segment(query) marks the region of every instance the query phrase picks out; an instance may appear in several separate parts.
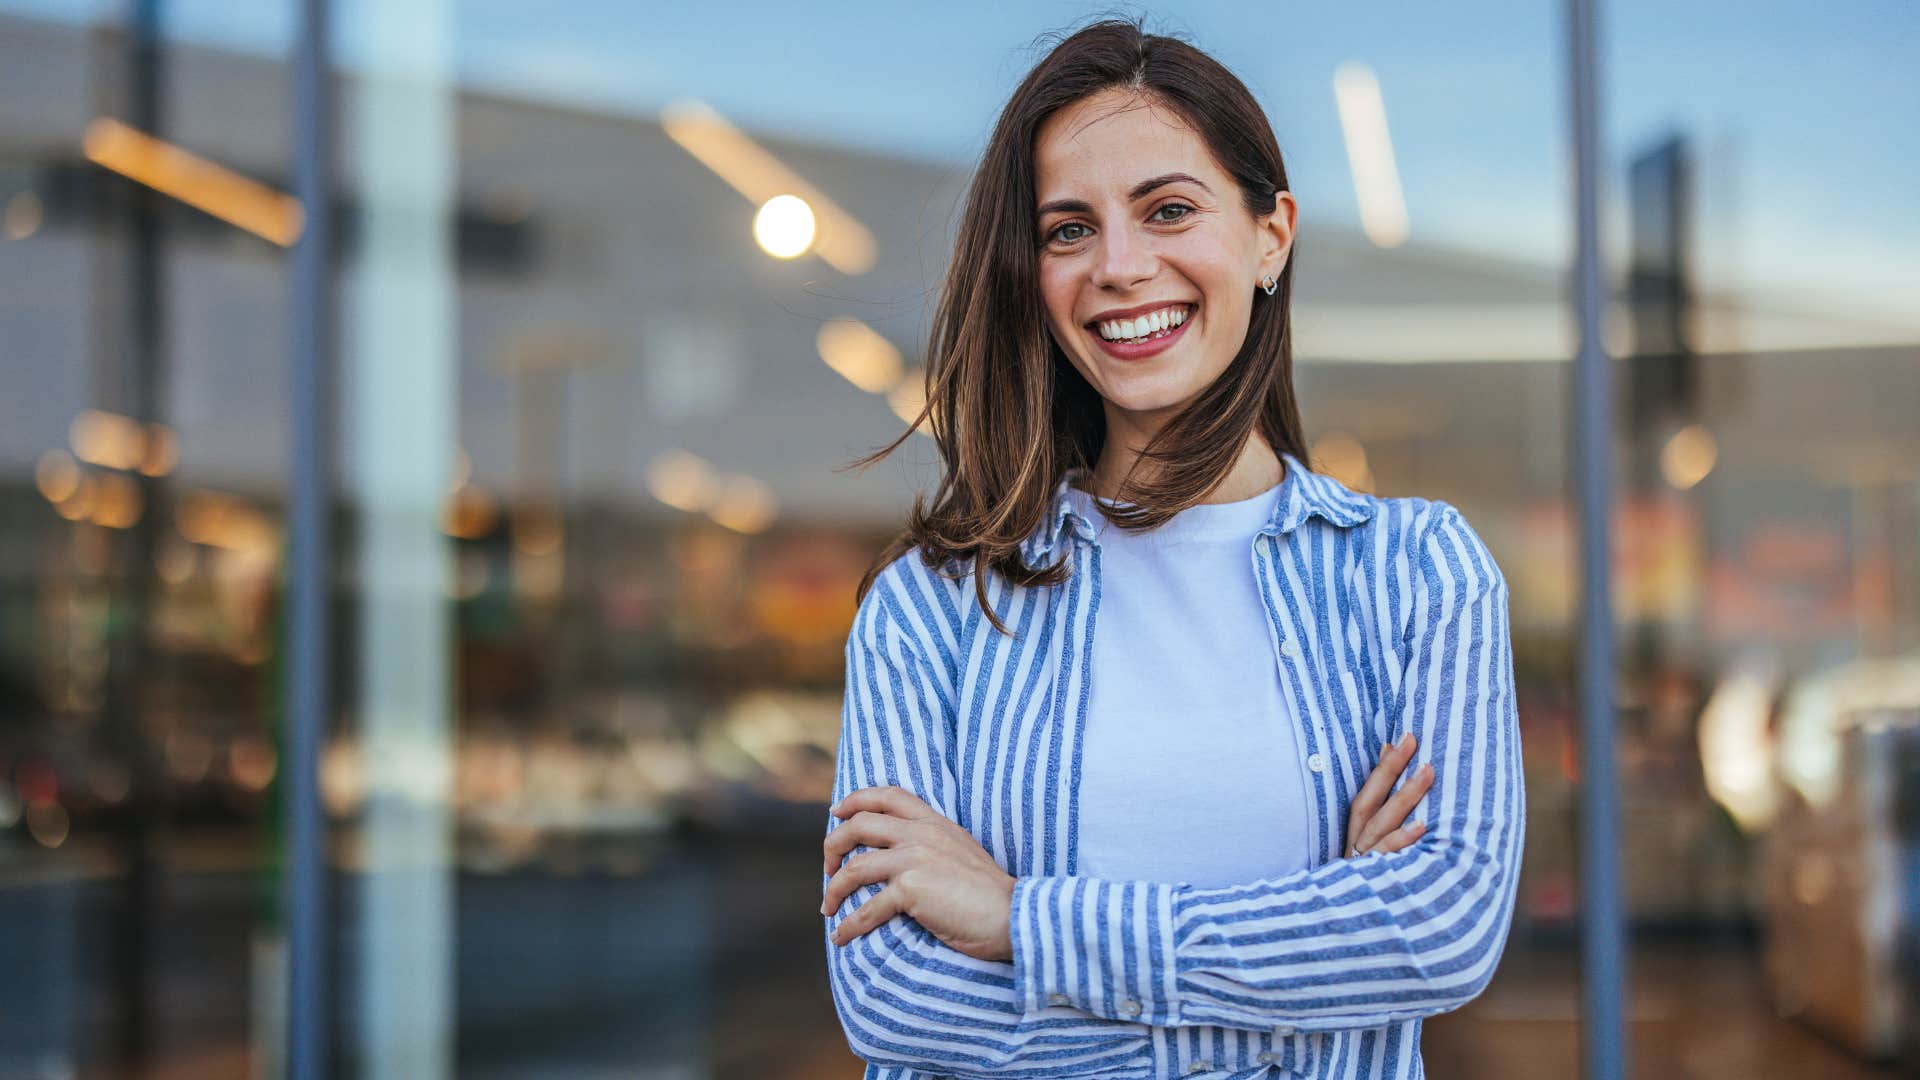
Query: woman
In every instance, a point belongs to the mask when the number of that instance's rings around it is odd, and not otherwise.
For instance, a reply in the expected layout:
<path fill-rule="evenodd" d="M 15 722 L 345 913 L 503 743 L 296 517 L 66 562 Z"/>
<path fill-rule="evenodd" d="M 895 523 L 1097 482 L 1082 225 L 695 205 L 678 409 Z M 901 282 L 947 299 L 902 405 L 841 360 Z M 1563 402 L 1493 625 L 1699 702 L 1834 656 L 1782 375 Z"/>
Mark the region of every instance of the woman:
<path fill-rule="evenodd" d="M 875 1077 L 1420 1077 L 1420 1020 L 1463 1004 L 1487 985 L 1509 928 L 1524 817 L 1504 578 L 1478 537 L 1447 502 L 1361 495 L 1309 470 L 1291 379 L 1289 307 L 1296 208 L 1269 124 L 1244 85 L 1204 52 L 1125 22 L 1100 22 L 1064 39 L 1020 85 L 1002 114 L 970 192 L 929 349 L 927 420 L 948 468 L 931 509 L 916 499 L 907 530 L 869 571 L 847 647 L 847 694 L 823 873 L 831 989 L 851 1047 Z"/>

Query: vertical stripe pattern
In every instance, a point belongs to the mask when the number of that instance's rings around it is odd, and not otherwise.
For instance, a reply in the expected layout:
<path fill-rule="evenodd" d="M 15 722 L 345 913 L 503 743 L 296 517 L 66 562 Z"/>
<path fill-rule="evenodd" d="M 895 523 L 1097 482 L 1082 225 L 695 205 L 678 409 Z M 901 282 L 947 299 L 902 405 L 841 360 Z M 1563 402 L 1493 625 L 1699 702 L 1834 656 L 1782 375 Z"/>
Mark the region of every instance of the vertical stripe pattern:
<path fill-rule="evenodd" d="M 1305 756 L 1318 850 L 1306 871 L 1219 888 L 1092 878 L 1077 873 L 1079 771 L 1100 590 L 1098 541 L 1059 486 L 1049 519 L 1021 548 L 1032 566 L 1065 559 L 1071 573 L 1059 586 L 1020 589 L 994 574 L 987 599 L 1013 633 L 1002 635 L 980 613 L 963 567 L 930 568 L 913 552 L 884 567 L 860 606 L 846 649 L 846 690 L 833 797 L 875 785 L 901 786 L 967 829 L 1014 879 L 1011 962 L 978 961 L 946 945 L 903 914 L 827 953 L 831 992 L 851 1050 L 868 1063 L 868 1080 L 1009 1077 L 1407 1078 L 1421 1076 L 1420 1021 L 1466 1003 L 1489 983 L 1510 928 L 1525 818 L 1505 576 L 1458 510 L 1443 501 L 1358 495 L 1287 455 L 1282 494 L 1250 552 L 1285 692 Z M 1429 828 L 1405 851 L 1341 859 L 1350 801 L 1386 744 L 1412 730 L 1436 776 L 1415 813 Z M 862 885 L 826 921 L 826 934 L 886 886 Z"/>

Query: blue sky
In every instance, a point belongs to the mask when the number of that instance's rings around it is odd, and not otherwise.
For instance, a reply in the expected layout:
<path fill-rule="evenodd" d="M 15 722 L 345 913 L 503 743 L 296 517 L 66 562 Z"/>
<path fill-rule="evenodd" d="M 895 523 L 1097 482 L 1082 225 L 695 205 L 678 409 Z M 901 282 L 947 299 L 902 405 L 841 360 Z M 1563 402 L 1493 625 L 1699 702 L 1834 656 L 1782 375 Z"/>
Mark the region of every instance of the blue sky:
<path fill-rule="evenodd" d="M 1035 38 L 1105 12 L 1148 14 L 1155 26 L 1185 33 L 1244 77 L 1269 112 L 1286 156 L 1303 217 L 1353 228 L 1357 215 L 1331 84 L 1335 66 L 1351 59 L 1372 65 L 1381 83 L 1412 226 L 1411 242 L 1495 252 L 1560 265 L 1571 244 L 1562 5 L 1556 0 L 1454 0 L 1448 3 L 1210 2 L 1138 5 L 1038 2 L 1003 5 L 891 2 L 658 4 L 618 0 L 448 0 L 448 21 L 462 81 L 497 92 L 647 114 L 675 96 L 699 96 L 744 126 L 947 164 L 973 161 L 1010 89 L 1038 56 Z M 1767 293 L 1808 293 L 1819 306 L 1875 312 L 1904 311 L 1920 282 L 1920 213 L 1912 196 L 1920 166 L 1920 81 L 1903 74 L 1920 62 L 1920 5 L 1898 0 L 1853 3 L 1602 0 L 1603 123 L 1612 200 L 1631 154 L 1672 131 L 1695 138 L 1701 161 L 1701 272 L 1709 284 Z M 168 36 L 270 54 L 286 52 L 295 18 L 293 0 L 170 0 L 162 15 Z M 0 8 L 81 22 L 121 19 L 126 0 L 0 0 Z M 339 43 L 346 64 L 357 56 L 356 33 L 372 0 L 340 0 Z M 1623 225 L 1616 205 L 1608 214 L 1612 235 Z"/>

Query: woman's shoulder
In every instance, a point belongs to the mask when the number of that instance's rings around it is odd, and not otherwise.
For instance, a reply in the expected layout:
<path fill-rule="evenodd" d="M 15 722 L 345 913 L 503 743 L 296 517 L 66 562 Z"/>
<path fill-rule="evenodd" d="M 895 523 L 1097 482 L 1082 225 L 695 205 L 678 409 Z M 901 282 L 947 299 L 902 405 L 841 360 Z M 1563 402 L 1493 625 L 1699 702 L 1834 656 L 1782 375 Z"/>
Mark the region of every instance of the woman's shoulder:
<path fill-rule="evenodd" d="M 1380 546 L 1389 551 L 1401 552 L 1412 566 L 1442 573 L 1456 568 L 1492 579 L 1497 584 L 1504 584 L 1504 575 L 1479 531 L 1456 505 L 1444 499 L 1414 495 L 1398 496 L 1363 495 L 1373 512 L 1362 527 L 1372 531 L 1369 540 L 1385 540 Z"/>
<path fill-rule="evenodd" d="M 1417 495 L 1389 496 L 1365 495 L 1373 507 L 1372 525 L 1376 528 L 1385 528 L 1412 539 L 1417 539 L 1426 535 L 1440 522 L 1450 516 L 1461 514 L 1455 506 L 1445 500 Z"/>
<path fill-rule="evenodd" d="M 883 626 L 907 635 L 926 655 L 941 655 L 960 637 L 960 612 L 958 584 L 952 576 L 959 561 L 929 562 L 921 548 L 914 546 L 894 556 L 875 573 L 855 612 L 854 634 L 872 636 Z"/>
<path fill-rule="evenodd" d="M 1444 499 L 1415 496 L 1376 497 L 1378 505 L 1371 527 L 1390 529 L 1390 537 L 1397 549 L 1405 552 L 1412 565 L 1433 574 L 1484 577 L 1491 586 L 1505 587 L 1504 574 L 1481 534 L 1456 505 Z"/>

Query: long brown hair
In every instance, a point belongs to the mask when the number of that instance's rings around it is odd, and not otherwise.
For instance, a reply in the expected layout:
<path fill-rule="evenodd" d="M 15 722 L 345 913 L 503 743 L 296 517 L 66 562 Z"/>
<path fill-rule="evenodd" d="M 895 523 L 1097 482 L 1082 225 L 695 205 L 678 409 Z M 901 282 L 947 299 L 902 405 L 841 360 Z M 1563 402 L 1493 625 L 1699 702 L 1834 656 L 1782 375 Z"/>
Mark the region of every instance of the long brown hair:
<path fill-rule="evenodd" d="M 868 465 L 894 450 L 925 421 L 946 469 L 929 508 L 917 493 L 905 527 L 869 568 L 856 590 L 861 601 L 880 570 L 911 549 L 936 571 L 971 561 L 977 600 L 997 631 L 1009 633 L 987 600 L 984 569 L 1022 586 L 1057 585 L 1067 577 L 1064 558 L 1043 569 L 1025 565 L 1020 544 L 1044 522 L 1057 482 L 1067 469 L 1098 462 L 1105 437 L 1103 402 L 1051 337 L 1039 288 L 1034 149 L 1037 131 L 1055 112 L 1110 87 L 1133 90 L 1171 109 L 1195 130 L 1240 189 L 1246 210 L 1256 218 L 1275 212 L 1277 192 L 1289 188 L 1283 161 L 1268 118 L 1243 83 L 1215 59 L 1181 39 L 1146 32 L 1139 21 L 1103 20 L 1067 35 L 1028 73 L 1003 109 L 968 192 L 954 250 L 940 293 L 926 354 L 926 404 L 912 425 L 890 444 L 842 468 Z M 1136 508 L 1100 511 L 1121 528 L 1151 529 L 1203 498 L 1232 470 L 1255 426 L 1273 450 L 1308 460 L 1293 388 L 1289 309 L 1294 258 L 1288 257 L 1274 296 L 1256 295 L 1245 344 L 1221 376 L 1150 440 L 1139 457 L 1162 463 L 1156 478 L 1137 483 L 1129 475 L 1116 497 Z"/>

